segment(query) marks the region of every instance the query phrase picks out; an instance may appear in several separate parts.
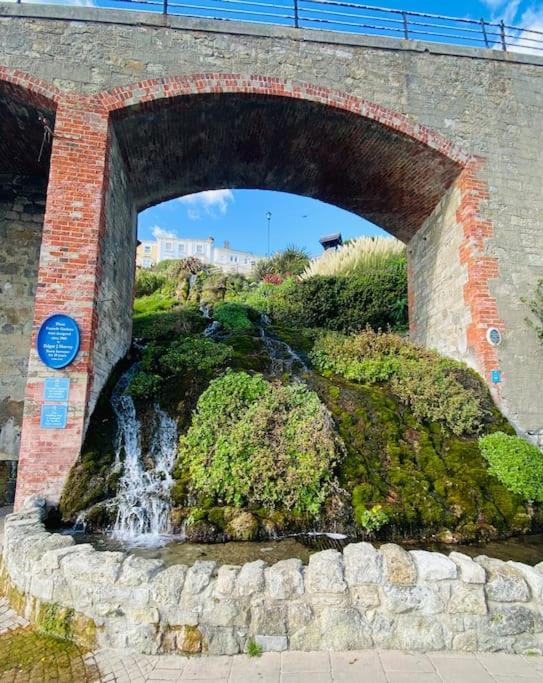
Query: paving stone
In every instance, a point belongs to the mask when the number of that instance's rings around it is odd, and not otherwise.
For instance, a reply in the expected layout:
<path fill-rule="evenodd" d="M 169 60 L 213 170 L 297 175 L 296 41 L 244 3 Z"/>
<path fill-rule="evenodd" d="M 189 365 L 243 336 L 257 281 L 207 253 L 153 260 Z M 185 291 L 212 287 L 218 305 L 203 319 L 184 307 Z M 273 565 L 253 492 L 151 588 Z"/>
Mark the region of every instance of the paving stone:
<path fill-rule="evenodd" d="M 330 672 L 330 660 L 328 652 L 314 652 L 310 653 L 306 652 L 289 651 L 281 654 L 281 670 L 283 673 L 288 672 L 304 672 L 308 673 L 321 672 Z"/>

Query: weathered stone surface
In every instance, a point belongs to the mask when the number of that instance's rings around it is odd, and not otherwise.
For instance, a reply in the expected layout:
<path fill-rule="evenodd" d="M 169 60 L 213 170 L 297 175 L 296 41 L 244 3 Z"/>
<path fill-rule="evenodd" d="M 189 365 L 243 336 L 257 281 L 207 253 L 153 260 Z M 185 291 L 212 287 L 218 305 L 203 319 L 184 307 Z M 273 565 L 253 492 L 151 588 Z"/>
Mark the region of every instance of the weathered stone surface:
<path fill-rule="evenodd" d="M 243 565 L 237 577 L 236 584 L 238 595 L 247 597 L 263 591 L 265 585 L 264 570 L 267 566 L 265 562 L 261 560 L 257 560 Z"/>
<path fill-rule="evenodd" d="M 198 594 L 208 586 L 211 580 L 211 577 L 215 570 L 217 564 L 213 561 L 196 561 L 189 569 L 186 575 L 183 593 Z"/>
<path fill-rule="evenodd" d="M 503 636 L 516 635 L 525 632 L 532 632 L 536 623 L 534 612 L 527 607 L 519 605 L 492 607 L 489 611 L 489 617 L 485 624 L 486 629 L 491 634 L 498 636 Z"/>
<path fill-rule="evenodd" d="M 498 602 L 525 602 L 529 600 L 530 592 L 522 574 L 515 568 L 501 561 L 482 556 L 475 559 L 487 572 L 487 576 L 486 591 L 488 599 Z"/>
<path fill-rule="evenodd" d="M 437 581 L 456 578 L 457 574 L 457 568 L 454 562 L 441 553 L 418 550 L 412 550 L 410 554 L 415 563 L 417 573 L 419 580 L 432 581 Z"/>
<path fill-rule="evenodd" d="M 341 650 L 360 649 L 371 647 L 372 641 L 369 628 L 363 616 L 355 609 L 351 608 L 345 609 L 340 609 L 331 607 L 323 609 L 321 616 L 322 644 L 324 648 L 329 648 L 333 650 Z"/>
<path fill-rule="evenodd" d="M 236 580 L 240 570 L 240 566 L 230 565 L 224 565 L 218 568 L 217 579 L 215 586 L 215 590 L 218 595 L 229 595 L 234 592 L 236 584 Z"/>
<path fill-rule="evenodd" d="M 397 628 L 397 637 L 399 645 L 402 649 L 411 650 L 432 651 L 444 649 L 446 644 L 444 627 L 442 622 L 439 617 L 430 617 L 412 614 L 403 614 L 398 617 Z"/>
<path fill-rule="evenodd" d="M 345 577 L 347 582 L 350 587 L 363 585 L 369 583 L 382 583 L 384 573 L 383 562 L 383 555 L 376 550 L 371 544 L 367 543 L 348 544 L 343 551 L 345 566 Z"/>
<path fill-rule="evenodd" d="M 291 599 L 302 595 L 304 591 L 304 586 L 301 561 L 297 559 L 280 560 L 265 571 L 266 591 L 270 598 L 280 600 Z"/>
<path fill-rule="evenodd" d="M 417 577 L 415 565 L 409 553 L 399 546 L 392 544 L 385 544 L 379 548 L 384 557 L 385 577 L 386 581 L 392 584 L 405 585 L 415 585 Z"/>
<path fill-rule="evenodd" d="M 487 608 L 484 589 L 483 586 L 461 583 L 453 586 L 451 598 L 448 607 L 449 613 L 466 613 L 483 615 L 487 613 Z"/>
<path fill-rule="evenodd" d="M 381 601 L 380 598 L 379 589 L 377 585 L 367 584 L 369 585 L 362 585 L 352 588 L 350 592 L 353 605 L 358 609 L 364 612 L 369 609 L 379 606 Z"/>
<path fill-rule="evenodd" d="M 532 596 L 539 602 L 543 602 L 543 574 L 534 567 L 529 566 L 519 562 L 514 562 L 510 561 L 507 564 L 519 572 L 527 583 L 531 591 Z"/>
<path fill-rule="evenodd" d="M 126 556 L 125 553 L 104 551 L 104 552 L 89 551 L 82 553 L 71 553 L 64 556 L 61 560 L 61 569 L 63 573 L 68 580 L 72 580 L 88 582 L 92 586 L 93 584 L 100 583 L 110 586 L 115 583 L 120 574 L 122 563 Z"/>
<path fill-rule="evenodd" d="M 151 599 L 156 603 L 160 605 L 166 605 L 177 606 L 180 600 L 186 573 L 188 569 L 185 565 L 173 565 L 158 572 L 152 579 L 149 586 Z"/>
<path fill-rule="evenodd" d="M 464 554 L 456 552 L 451 552 L 449 558 L 455 562 L 459 569 L 462 580 L 467 583 L 482 584 L 485 582 L 486 575 L 484 569 L 471 558 Z"/>
<path fill-rule="evenodd" d="M 254 640 L 255 644 L 261 647 L 264 652 L 281 652 L 288 649 L 288 640 L 286 636 L 255 635 Z"/>
<path fill-rule="evenodd" d="M 287 609 L 285 605 L 270 604 L 262 601 L 251 606 L 250 633 L 254 634 L 271 635 L 284 635 L 287 631 Z"/>
<path fill-rule="evenodd" d="M 344 578 L 344 568 L 342 554 L 335 550 L 326 550 L 321 552 L 311 555 L 308 566 L 305 573 L 306 586 L 308 591 L 314 593 L 344 593 L 347 587 Z"/>
<path fill-rule="evenodd" d="M 247 626 L 249 609 L 239 604 L 234 600 L 226 598 L 221 600 L 207 600 L 203 606 L 201 618 L 201 622 L 209 625 L 218 627 Z"/>
<path fill-rule="evenodd" d="M 240 653 L 240 647 L 239 638 L 234 628 L 211 628 L 207 627 L 201 627 L 204 635 L 204 649 L 211 655 L 234 655 Z"/>
<path fill-rule="evenodd" d="M 449 592 L 448 586 L 440 587 L 423 586 L 419 585 L 413 587 L 394 585 L 387 585 L 382 587 L 383 599 L 383 605 L 389 612 L 398 613 L 408 612 L 416 609 L 425 614 L 433 614 L 445 611 Z"/>
<path fill-rule="evenodd" d="M 139 586 L 148 584 L 158 572 L 162 570 L 165 566 L 163 561 L 137 557 L 130 555 L 123 561 L 120 574 L 118 580 L 119 584 L 125 586 Z"/>

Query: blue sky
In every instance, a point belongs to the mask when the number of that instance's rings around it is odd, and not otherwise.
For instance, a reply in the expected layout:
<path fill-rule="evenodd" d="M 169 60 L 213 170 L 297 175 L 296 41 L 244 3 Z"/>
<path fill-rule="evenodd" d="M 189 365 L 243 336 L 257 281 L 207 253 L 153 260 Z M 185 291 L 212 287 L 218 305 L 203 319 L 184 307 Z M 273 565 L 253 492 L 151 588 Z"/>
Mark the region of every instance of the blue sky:
<path fill-rule="evenodd" d="M 265 255 L 267 248 L 267 231 L 266 212 L 271 211 L 271 252 L 293 243 L 307 248 L 312 255 L 320 252 L 318 240 L 323 234 L 339 231 L 345 238 L 370 234 L 385 234 L 379 228 L 348 212 L 312 199 L 276 192 L 249 190 L 219 190 L 208 188 L 208 192 L 164 203 L 142 212 L 139 217 L 139 239 L 149 239 L 160 231 L 188 237 L 206 237 L 211 235 L 220 243 L 226 239 L 235 247 Z M 397 8 L 477 19 L 482 17 L 488 20 L 502 20 L 506 23 L 543 30 L 543 0 L 483 0 L 450 2 L 445 0 L 377 0 L 374 4 L 382 7 Z M 104 6 L 105 2 L 95 3 Z"/>

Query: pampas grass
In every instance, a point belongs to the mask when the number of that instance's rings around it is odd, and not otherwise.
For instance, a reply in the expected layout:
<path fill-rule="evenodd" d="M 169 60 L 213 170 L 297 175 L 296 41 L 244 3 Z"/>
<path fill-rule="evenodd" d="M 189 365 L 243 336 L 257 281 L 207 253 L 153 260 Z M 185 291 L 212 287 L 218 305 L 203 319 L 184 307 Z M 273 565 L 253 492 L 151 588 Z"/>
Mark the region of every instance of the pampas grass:
<path fill-rule="evenodd" d="M 348 276 L 358 274 L 382 267 L 390 260 L 405 254 L 405 245 L 395 238 L 377 237 L 361 237 L 353 240 L 337 250 L 326 250 L 319 258 L 313 259 L 300 278 L 306 279 L 316 276 Z"/>

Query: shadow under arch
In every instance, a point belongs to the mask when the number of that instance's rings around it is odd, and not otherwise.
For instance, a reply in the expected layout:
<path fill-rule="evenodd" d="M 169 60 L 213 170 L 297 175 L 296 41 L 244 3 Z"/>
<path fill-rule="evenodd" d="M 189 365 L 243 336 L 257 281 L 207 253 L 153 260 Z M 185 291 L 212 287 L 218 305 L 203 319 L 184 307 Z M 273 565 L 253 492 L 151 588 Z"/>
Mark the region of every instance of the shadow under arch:
<path fill-rule="evenodd" d="M 260 76 L 245 77 L 235 74 L 197 74 L 142 82 L 101 93 L 95 97 L 110 113 L 113 130 L 125 161 L 137 209 L 142 209 L 175 197 L 208 189 L 233 188 L 270 189 L 314 197 L 348 210 L 373 222 L 405 242 L 411 239 L 472 158 L 441 135 L 377 104 L 343 93 L 311 85 Z"/>

